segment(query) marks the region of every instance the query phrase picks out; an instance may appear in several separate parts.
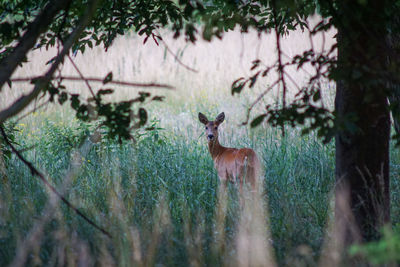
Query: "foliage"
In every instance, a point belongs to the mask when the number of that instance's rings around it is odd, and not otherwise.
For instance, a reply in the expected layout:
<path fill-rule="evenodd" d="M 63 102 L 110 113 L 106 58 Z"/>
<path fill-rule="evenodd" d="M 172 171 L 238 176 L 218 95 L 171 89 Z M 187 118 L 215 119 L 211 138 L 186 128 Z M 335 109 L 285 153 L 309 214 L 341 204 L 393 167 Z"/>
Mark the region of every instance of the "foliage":
<path fill-rule="evenodd" d="M 266 77 L 273 70 L 277 72 L 278 76 L 256 101 L 273 89 L 278 90 L 281 102 L 274 106 L 266 106 L 266 111 L 252 120 L 251 127 L 259 126 L 265 120 L 276 126 L 284 128 L 286 124 L 293 126 L 301 125 L 305 127 L 304 134 L 316 129 L 318 136 L 323 137 L 326 144 L 338 132 L 361 134 L 357 122 L 363 121 L 359 114 L 349 112 L 345 114 L 325 108 L 321 99 L 321 80 L 344 81 L 356 88 L 369 89 L 381 85 L 385 88 L 388 81 L 398 85 L 398 69 L 387 67 L 386 58 L 397 52 L 383 41 L 388 34 L 395 35 L 399 33 L 396 22 L 399 12 L 399 1 L 386 1 L 383 9 L 376 10 L 374 4 L 381 2 L 377 1 L 370 5 L 362 1 L 350 1 L 349 5 L 324 1 L 297 1 L 293 0 L 273 1 L 177 1 L 129 1 L 103 1 L 77 42 L 73 44 L 71 54 L 80 52 L 84 53 L 87 48 L 102 44 L 106 50 L 117 36 L 132 30 L 140 35 L 146 35 L 145 42 L 151 39 L 157 44 L 163 40 L 157 29 L 170 27 L 174 30 L 176 38 L 183 33 L 188 41 L 195 42 L 200 28 L 202 29 L 202 39 L 211 40 L 214 36 L 221 38 L 224 31 L 230 30 L 239 25 L 244 32 L 251 26 L 261 32 L 272 32 L 276 34 L 277 61 L 271 65 L 264 65 L 257 60 L 251 70 L 256 73 L 247 78 L 243 77 L 232 83 L 232 94 L 240 93 L 247 87 L 251 89 L 260 77 Z M 150 93 L 140 91 L 137 98 L 121 102 L 107 102 L 106 96 L 114 91 L 110 88 L 99 88 L 96 94 L 88 85 L 91 96 L 85 99 L 76 94 L 72 94 L 64 87 L 62 77 L 55 78 L 45 83 L 41 91 L 51 101 L 57 100 L 61 105 L 68 101 L 79 119 L 85 122 L 97 120 L 100 125 L 107 127 L 110 138 L 118 138 L 121 145 L 127 139 L 133 138 L 130 131 L 144 126 L 148 118 L 147 110 L 140 104 L 154 100 L 162 100 L 158 95 L 150 99 Z M 338 61 L 336 44 L 326 51 L 317 52 L 313 49 L 285 61 L 280 46 L 280 38 L 297 27 L 307 30 L 310 36 L 335 28 L 339 30 L 343 39 L 339 39 L 339 48 L 348 47 L 361 36 L 380 34 L 378 40 L 371 38 L 364 42 L 369 50 L 365 51 L 358 50 L 362 55 L 350 55 L 343 61 Z M 1 1 L 0 12 L 1 23 L 0 28 L 0 67 L 7 68 L 7 60 L 13 54 L 15 42 L 24 42 L 23 33 L 29 33 L 30 26 L 40 12 L 48 8 L 46 1 Z M 55 46 L 62 47 L 75 30 L 79 27 L 80 20 L 90 2 L 82 1 L 68 1 L 68 5 L 56 14 L 55 18 L 49 25 L 43 25 L 43 32 L 35 41 L 35 48 Z M 288 67 L 296 67 L 300 69 L 307 64 L 314 66 L 315 73 L 310 77 L 306 86 L 297 87 L 298 93 L 293 101 L 288 102 L 287 93 L 290 78 L 285 71 Z M 159 188 L 164 188 L 183 203 L 184 195 L 178 193 L 188 188 L 178 187 L 186 184 L 171 177 L 172 184 L 168 184 L 162 177 L 150 184 L 146 184 L 145 192 L 157 192 L 156 196 L 150 195 L 149 204 L 162 197 Z M 356 102 L 360 101 L 362 105 L 354 104 L 350 108 L 361 107 L 364 111 L 375 97 L 371 90 L 366 90 Z M 306 19 L 316 11 L 322 16 L 320 23 L 313 27 L 308 26 Z M 171 212 L 172 218 L 180 218 L 182 210 L 172 205 Z M 104 79 L 103 86 L 113 80 L 110 73 Z M 42 78 L 31 80 L 34 85 L 40 87 Z M 145 169 L 145 173 L 153 171 L 137 162 L 139 168 Z M 22 64 L 29 48 L 16 63 Z M 363 27 L 366 20 L 370 22 L 371 29 Z M 12 86 L 10 70 L 6 81 Z M 57 60 L 50 60 L 49 64 L 55 68 Z M 118 145 L 112 144 L 108 149 L 117 150 Z M 250 122 L 251 105 L 248 111 L 247 122 Z M 98 203 L 105 203 L 105 192 Z M 390 88 L 384 91 L 385 97 L 390 95 Z M 164 147 L 152 148 L 152 154 Z M 92 199 L 96 199 L 94 192 L 88 192 Z M 381 59 L 380 64 L 375 64 L 374 59 Z M 11 107 L 22 102 L 15 101 Z M 141 207 L 141 212 L 146 211 L 146 207 Z M 168 143 L 159 142 L 160 147 Z M 388 155 L 386 149 L 381 155 Z M 156 173 L 152 173 L 152 177 L 158 177 Z M 97 185 L 98 192 L 103 188 Z M 151 138 L 142 138 L 148 142 Z M 181 170 L 186 170 L 182 163 Z M 154 207 L 150 209 L 152 215 Z"/>
<path fill-rule="evenodd" d="M 383 228 L 382 240 L 381 240 L 361 245 L 353 245 L 350 249 L 350 255 L 357 255 L 365 257 L 368 261 L 374 265 L 379 265 L 386 264 L 395 263 L 400 261 L 400 237 L 398 229 L 392 230 L 389 225 Z"/>
<path fill-rule="evenodd" d="M 165 140 L 166 138 L 163 132 L 165 129 L 159 126 L 160 122 L 160 120 L 156 118 L 152 118 L 150 121 L 150 125 L 143 131 L 138 133 L 138 137 L 139 141 L 144 142 L 151 142 L 159 144 L 165 144 Z"/>
<path fill-rule="evenodd" d="M 4 129 L 8 136 L 11 143 L 15 145 L 17 145 L 16 138 L 16 133 L 18 132 L 18 128 L 16 126 L 14 122 L 9 121 L 4 125 Z M 10 147 L 7 146 L 1 135 L 0 138 L 0 156 L 1 156 L 7 161 L 9 161 L 11 158 L 12 152 L 10 148 Z"/>
<path fill-rule="evenodd" d="M 200 25 L 204 25 L 202 37 L 208 41 L 214 36 L 221 37 L 224 31 L 231 30 L 238 24 L 244 32 L 250 27 L 256 28 L 259 32 L 275 29 L 281 34 L 285 34 L 299 26 L 303 28 L 307 26 L 305 19 L 310 15 L 314 13 L 317 6 L 314 1 L 299 1 L 287 0 L 285 1 L 269 1 L 262 3 L 255 1 L 207 1 L 203 2 L 183 1 L 176 2 L 170 1 L 103 1 L 101 7 L 97 9 L 94 17 L 72 49 L 72 53 L 83 52 L 88 48 L 102 44 L 106 50 L 117 36 L 133 30 L 140 35 L 146 34 L 145 42 L 151 37 L 157 44 L 163 39 L 158 33 L 158 28 L 171 27 L 177 37 L 184 33 L 186 39 L 195 42 Z M 84 105 L 77 95 L 69 96 L 61 81 L 49 83 L 47 91 L 51 101 L 57 94 L 60 105 L 69 99 L 77 113 L 77 117 L 84 120 L 88 121 L 91 105 L 104 118 L 103 122 L 110 128 L 109 135 L 125 139 L 130 138 L 129 129 L 132 129 L 132 125 L 138 126 L 143 125 L 147 118 L 145 109 L 134 111 L 130 105 L 133 102 L 100 104 L 100 96 L 90 104 L 89 98 Z M 11 50 L 14 41 L 19 39 L 22 33 L 40 10 L 45 7 L 46 1 L 1 1 L 0 16 L 3 20 L 0 29 L 2 42 L 0 58 L 6 57 Z M 76 25 L 88 1 L 81 0 L 71 2 L 46 29 L 45 33 L 41 35 L 35 48 L 48 47 L 62 44 Z M 137 122 L 132 122 L 133 118 L 126 113 L 136 113 Z M 327 23 L 323 23 L 318 29 L 328 29 Z M 253 76 L 252 84 L 257 80 Z M 310 60 L 303 58 L 303 63 Z M 107 94 L 112 92 L 107 89 Z"/>
<path fill-rule="evenodd" d="M 264 119 L 277 126 L 287 122 L 291 125 L 304 125 L 308 130 L 318 129 L 320 136 L 329 141 L 337 129 L 347 129 L 348 123 L 340 123 L 351 118 L 339 118 L 337 113 L 333 113 L 323 107 L 321 100 L 320 85 L 321 79 L 337 80 L 347 74 L 346 70 L 337 68 L 336 44 L 326 51 L 318 52 L 312 49 L 294 57 L 287 63 L 281 62 L 281 51 L 279 47 L 279 37 L 298 27 L 308 31 L 311 36 L 336 28 L 348 22 L 337 9 L 338 7 L 325 1 L 296 1 L 292 0 L 276 1 L 184 1 L 125 1 L 102 1 L 101 7 L 97 9 L 94 17 L 72 49 L 72 53 L 83 52 L 88 48 L 102 44 L 106 51 L 116 37 L 132 30 L 140 35 L 146 35 L 145 42 L 150 38 L 158 45 L 162 38 L 157 31 L 162 28 L 172 28 L 177 38 L 183 33 L 188 41 L 195 42 L 200 28 L 204 39 L 211 40 L 214 36 L 221 38 L 224 32 L 240 26 L 243 32 L 253 27 L 261 32 L 275 30 L 277 39 L 278 61 L 270 66 L 263 66 L 258 59 L 251 70 L 259 70 L 246 80 L 243 76 L 232 84 L 232 93 L 239 93 L 247 86 L 252 89 L 259 76 L 266 76 L 274 69 L 281 75 L 273 85 L 282 91 L 282 104 L 277 108 L 267 107 L 265 114 L 259 115 L 252 126 L 258 125 Z M 60 104 L 70 99 L 79 119 L 88 120 L 92 104 L 110 130 L 110 135 L 123 139 L 130 138 L 129 130 L 146 123 L 147 115 L 145 110 L 131 107 L 132 102 L 100 104 L 100 95 L 93 96 L 92 103 L 80 104 L 77 96 L 68 96 L 60 82 L 58 85 L 50 84 L 48 91 L 50 100 L 57 94 Z M 22 33 L 37 14 L 45 5 L 47 1 L 1 1 L 0 16 L 3 21 L 0 28 L 1 48 L 0 58 L 7 56 L 13 45 L 13 41 L 18 40 Z M 37 41 L 35 48 L 48 47 L 62 44 L 75 26 L 83 12 L 87 1 L 80 0 L 71 2 L 46 29 Z M 295 66 L 300 70 L 306 63 L 315 67 L 315 74 L 310 77 L 308 85 L 298 89 L 298 95 L 302 95 L 302 104 L 294 103 L 286 104 L 287 79 L 285 69 L 290 66 Z M 382 21 L 390 26 L 392 34 L 396 34 L 397 25 L 393 19 L 399 6 L 399 1 L 393 1 L 393 7 L 385 13 Z M 311 28 L 306 19 L 317 11 L 322 17 L 321 21 Z M 370 6 L 356 3 L 358 13 L 369 12 Z M 361 67 L 352 70 L 354 80 L 365 72 Z M 136 114 L 133 119 L 128 113 Z M 106 94 L 113 92 L 107 89 Z M 310 125 L 304 122 L 312 121 Z"/>
<path fill-rule="evenodd" d="M 103 1 L 101 7 L 97 9 L 94 17 L 78 40 L 72 47 L 72 53 L 84 52 L 87 47 L 91 48 L 96 45 L 103 44 L 106 50 L 117 36 L 123 34 L 132 29 L 140 35 L 145 34 L 156 42 L 162 38 L 153 32 L 158 28 L 172 24 L 178 33 L 182 30 L 183 20 L 191 14 L 190 3 L 185 4 L 187 8 L 181 11 L 175 3 L 168 1 Z M 132 103 L 143 103 L 152 95 L 147 92 L 139 92 L 138 97 L 129 101 L 110 103 L 104 102 L 103 96 L 114 92 L 111 88 L 100 89 L 95 95 L 90 87 L 89 89 L 92 93 L 92 97 L 84 100 L 79 94 L 70 94 L 63 84 L 62 76 L 48 83 L 43 91 L 47 94 L 50 101 L 56 100 L 61 104 L 70 101 L 71 105 L 76 112 L 76 117 L 84 121 L 99 119 L 102 124 L 108 127 L 110 138 L 117 137 L 121 140 L 131 138 L 130 131 L 144 125 L 147 120 L 147 111 L 142 107 L 133 107 Z M 0 47 L 0 59 L 5 59 L 10 55 L 16 40 L 22 40 L 22 35 L 40 11 L 47 8 L 46 1 L 1 1 L 0 10 L 0 17 L 3 21 L 0 26 L 0 37 L 2 41 Z M 34 49 L 45 47 L 46 49 L 52 46 L 62 46 L 74 28 L 79 24 L 79 20 L 90 2 L 84 1 L 69 1 L 67 7 L 59 13 L 50 25 L 45 25 L 45 33 L 40 36 Z M 112 81 L 112 72 L 104 78 L 103 85 Z M 187 28 L 186 33 L 192 40 L 194 32 Z M 162 97 L 153 95 L 152 100 L 162 101 Z M 38 79 L 33 79 L 31 83 L 36 83 Z M 53 64 L 54 59 L 47 63 Z M 9 85 L 12 86 L 12 82 L 8 80 Z"/>

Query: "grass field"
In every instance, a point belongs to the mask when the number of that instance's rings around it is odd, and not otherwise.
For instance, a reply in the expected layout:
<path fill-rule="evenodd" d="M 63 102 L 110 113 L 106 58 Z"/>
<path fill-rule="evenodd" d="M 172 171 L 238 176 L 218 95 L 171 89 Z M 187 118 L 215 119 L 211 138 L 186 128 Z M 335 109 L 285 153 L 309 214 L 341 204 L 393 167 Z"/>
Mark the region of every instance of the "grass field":
<path fill-rule="evenodd" d="M 246 92 L 240 98 L 230 96 L 230 84 L 237 78 L 249 73 L 250 62 L 258 57 L 268 61 L 273 60 L 274 44 L 271 36 L 263 36 L 259 40 L 254 32 L 245 36 L 233 31 L 223 39 L 210 43 L 200 42 L 196 46 L 166 38 L 168 44 L 181 60 L 199 72 L 194 73 L 181 66 L 161 47 L 150 44 L 142 45 L 142 40 L 131 36 L 118 39 L 108 53 L 97 48 L 75 58 L 77 64 L 86 76 L 104 77 L 111 70 L 115 79 L 142 82 L 161 82 L 173 85 L 176 89 L 172 91 L 160 89 L 151 92 L 167 96 L 165 102 L 147 104 L 155 130 L 139 132 L 136 142 L 121 143 L 106 139 L 94 144 L 82 141 L 93 131 L 94 126 L 77 121 L 68 106 L 60 107 L 48 105 L 17 122 L 15 136 L 19 149 L 29 148 L 22 154 L 47 175 L 48 180 L 85 214 L 112 234 L 111 239 L 89 225 L 54 197 L 23 163 L 14 157 L 4 161 L 0 191 L 0 265 L 78 265 L 161 266 L 244 265 L 315 266 L 331 252 L 322 250 L 330 240 L 329 224 L 332 218 L 332 192 L 334 185 L 334 143 L 323 145 L 313 133 L 302 137 L 297 129 L 288 129 L 284 138 L 280 130 L 263 125 L 255 129 L 239 126 L 245 117 L 247 107 L 270 80 L 261 81 L 252 91 Z M 235 186 L 229 185 L 226 199 L 218 193 L 219 183 L 197 115 L 199 111 L 211 117 L 224 110 L 227 118 L 222 126 L 220 140 L 226 146 L 255 148 L 260 157 L 264 171 L 261 197 L 241 211 Z M 392 185 L 392 218 L 395 225 L 400 222 L 398 174 L 400 161 L 397 150 L 393 149 L 391 157 Z M 13 77 L 34 76 L 43 71 L 43 65 L 51 56 L 53 51 L 37 51 L 30 55 L 30 62 Z M 292 55 L 307 48 L 309 39 L 297 32 L 284 43 Z M 1 94 L 7 96 L 0 100 L 0 108 L 5 107 L 22 92 L 30 87 L 25 84 L 14 84 L 12 90 L 6 89 Z M 120 87 L 115 94 L 116 99 L 134 97 L 137 89 Z M 333 86 L 326 83 L 325 98 L 328 104 L 332 103 Z M 263 103 L 277 100 L 277 94 L 272 94 L 256 107 L 255 113 L 263 108 Z M 68 61 L 63 69 L 63 74 L 77 76 Z M 83 83 L 70 83 L 69 87 L 80 92 L 86 91 Z M 307 78 L 306 74 L 292 73 L 299 82 Z"/>

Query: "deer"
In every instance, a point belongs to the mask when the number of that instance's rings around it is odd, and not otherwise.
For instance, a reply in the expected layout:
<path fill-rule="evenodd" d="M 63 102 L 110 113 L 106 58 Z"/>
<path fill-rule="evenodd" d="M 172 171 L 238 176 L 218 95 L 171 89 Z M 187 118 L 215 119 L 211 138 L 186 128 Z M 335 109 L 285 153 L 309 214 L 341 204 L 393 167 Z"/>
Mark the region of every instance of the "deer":
<path fill-rule="evenodd" d="M 205 125 L 205 133 L 208 143 L 209 152 L 213 160 L 215 168 L 222 186 L 222 190 L 225 190 L 228 181 L 234 184 L 239 183 L 239 190 L 241 198 L 241 203 L 242 205 L 243 187 L 244 182 L 250 184 L 254 194 L 257 190 L 257 185 L 260 173 L 260 162 L 256 153 L 252 148 L 231 148 L 222 146 L 219 142 L 218 135 L 219 126 L 224 121 L 225 117 L 224 112 L 220 113 L 215 119 L 214 121 L 209 121 L 206 116 L 199 112 L 198 117 L 200 122 Z"/>

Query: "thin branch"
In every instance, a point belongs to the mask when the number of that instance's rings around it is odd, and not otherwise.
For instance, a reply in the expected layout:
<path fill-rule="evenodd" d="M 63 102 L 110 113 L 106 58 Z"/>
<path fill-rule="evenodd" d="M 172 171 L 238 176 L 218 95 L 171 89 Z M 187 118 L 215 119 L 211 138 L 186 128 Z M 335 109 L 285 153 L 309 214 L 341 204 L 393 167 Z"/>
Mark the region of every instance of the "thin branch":
<path fill-rule="evenodd" d="M 254 107 L 272 88 L 278 84 L 279 84 L 280 80 L 278 78 L 274 83 L 267 87 L 256 99 L 250 106 L 247 111 L 246 120 L 241 124 L 244 125 L 248 124 L 250 117 L 250 115 L 251 111 Z"/>
<path fill-rule="evenodd" d="M 59 27 L 56 35 L 58 38 L 58 39 L 62 41 L 61 31 L 62 31 L 65 26 L 69 11 L 70 11 L 70 9 L 72 1 L 71 0 L 65 8 L 65 10 L 63 18 L 61 23 Z"/>
<path fill-rule="evenodd" d="M 284 67 L 282 63 L 282 52 L 280 44 L 280 35 L 278 29 L 278 25 L 276 11 L 274 7 L 274 14 L 275 30 L 276 40 L 276 44 L 278 55 L 278 67 L 279 79 L 282 84 L 283 88 L 283 95 L 282 104 L 284 109 L 286 106 L 286 95 L 287 89 L 285 80 L 284 75 Z"/>
<path fill-rule="evenodd" d="M 298 64 L 299 63 L 296 63 L 289 62 L 284 65 L 286 66 L 297 66 L 299 71 L 300 68 L 305 74 L 306 74 L 310 76 L 312 76 L 312 74 L 305 69 L 303 64 L 299 69 Z M 285 53 L 282 51 L 281 50 L 281 54 L 289 60 L 292 61 L 293 59 L 293 58 L 289 56 Z"/>
<path fill-rule="evenodd" d="M 293 77 L 291 77 L 287 71 L 284 71 L 284 75 L 289 78 L 289 79 L 292 83 L 297 89 L 299 92 L 301 89 L 301 88 L 298 84 Z"/>
<path fill-rule="evenodd" d="M 62 50 L 55 60 L 51 67 L 43 77 L 39 78 L 36 82 L 33 90 L 27 95 L 23 95 L 10 106 L 4 110 L 0 111 L 0 125 L 4 122 L 9 118 L 16 115 L 32 102 L 39 94 L 48 84 L 52 78 L 54 73 L 57 69 L 60 63 L 64 60 L 64 56 L 68 53 L 71 47 L 78 39 L 80 35 L 93 16 L 97 6 L 99 0 L 93 0 L 89 2 L 84 15 L 82 16 L 78 25 L 73 31 L 70 35 L 65 44 Z"/>
<path fill-rule="evenodd" d="M 34 167 L 32 163 L 26 160 L 20 153 L 11 143 L 8 138 L 2 126 L 0 126 L 0 131 L 4 139 L 7 144 L 11 149 L 16 156 L 28 167 L 32 174 L 33 175 L 38 177 L 52 192 L 56 195 L 70 208 L 78 215 L 87 222 L 95 228 L 97 229 L 107 236 L 111 238 L 112 237 L 110 233 L 101 227 L 99 226 L 85 215 L 77 208 L 71 203 L 61 194 L 60 194 L 54 186 L 49 183 L 43 174 Z"/>
<path fill-rule="evenodd" d="M 32 49 L 40 35 L 47 30 L 49 25 L 53 22 L 56 15 L 59 11 L 66 8 L 72 0 L 53 0 L 48 3 L 44 8 L 42 12 L 37 16 L 33 22 L 29 24 L 28 28 L 21 38 L 18 44 L 8 56 L 1 60 L 0 65 L 0 92 L 5 82 L 9 80 L 12 74 L 25 57 L 28 51 Z"/>
<path fill-rule="evenodd" d="M 172 51 L 166 43 L 162 37 L 160 40 L 163 44 L 166 49 L 174 58 L 179 64 L 188 70 L 193 72 L 198 73 L 198 70 L 196 70 L 190 67 L 181 61 L 177 55 Z M 159 37 L 160 36 L 161 38 L 161 35 L 158 31 L 157 33 Z"/>
<path fill-rule="evenodd" d="M 284 75 L 284 67 L 282 63 L 282 53 L 280 43 L 280 35 L 278 30 L 278 26 L 277 13 L 275 2 L 277 0 L 272 1 L 272 6 L 274 18 L 276 40 L 276 44 L 278 55 L 278 68 L 279 80 L 281 84 L 282 82 L 283 91 L 282 98 L 282 102 L 283 110 L 286 106 L 286 94 L 287 90 L 286 83 Z M 285 131 L 284 124 L 282 124 L 282 135 L 285 136 Z"/>
<path fill-rule="evenodd" d="M 170 89 L 174 89 L 176 88 L 172 86 L 167 84 L 151 83 L 139 83 L 133 82 L 119 81 L 113 80 L 108 82 L 108 84 L 113 84 L 132 87 L 148 87 L 161 88 Z M 99 82 L 103 83 L 104 79 L 103 78 L 91 77 L 87 77 L 83 78 L 71 76 L 59 76 L 58 78 L 60 79 L 72 81 L 84 81 L 95 82 Z M 41 76 L 37 77 L 29 77 L 25 78 L 25 77 L 11 79 L 12 82 L 29 82 L 33 80 L 41 78 L 39 77 Z"/>
<path fill-rule="evenodd" d="M 325 50 L 325 46 L 326 40 L 325 32 L 323 30 L 321 34 L 322 34 L 321 52 L 321 54 L 323 54 Z"/>
<path fill-rule="evenodd" d="M 52 218 L 58 206 L 59 206 L 60 198 L 53 194 L 51 194 L 46 204 L 42 210 L 39 220 L 37 220 L 29 231 L 24 239 L 18 247 L 15 252 L 15 256 L 13 262 L 11 262 L 10 266 L 26 266 L 26 261 L 28 260 L 28 256 L 31 250 L 36 247 L 38 243 L 40 243 L 42 238 L 44 237 L 43 233 L 45 230 L 45 226 Z M 86 157 L 89 151 L 93 144 L 87 138 L 74 152 L 67 172 L 64 176 L 62 180 L 61 186 L 58 187 L 61 188 L 60 193 L 64 194 L 68 188 L 69 188 L 74 177 L 76 177 L 81 169 L 83 164 L 81 159 Z"/>
<path fill-rule="evenodd" d="M 75 69 L 78 73 L 81 79 L 84 80 L 84 81 L 87 86 L 89 90 L 92 95 L 93 98 L 96 99 L 96 95 L 95 95 L 93 90 L 90 85 L 87 79 L 86 80 L 82 73 L 77 66 L 70 56 L 71 55 L 67 55 L 68 58 Z"/>
<path fill-rule="evenodd" d="M 313 37 L 312 32 L 308 29 L 310 28 L 308 22 L 307 23 L 308 35 L 311 48 L 312 51 L 316 51 L 314 47 Z"/>

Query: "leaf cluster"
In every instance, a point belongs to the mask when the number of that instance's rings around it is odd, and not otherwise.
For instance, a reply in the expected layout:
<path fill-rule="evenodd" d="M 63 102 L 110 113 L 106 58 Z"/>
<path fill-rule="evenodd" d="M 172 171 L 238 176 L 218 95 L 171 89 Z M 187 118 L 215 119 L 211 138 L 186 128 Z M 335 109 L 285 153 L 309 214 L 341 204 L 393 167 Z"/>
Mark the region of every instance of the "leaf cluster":
<path fill-rule="evenodd" d="M 158 31 L 163 28 L 173 29 L 175 38 L 183 35 L 187 41 L 195 42 L 199 36 L 210 41 L 213 37 L 222 38 L 224 32 L 240 27 L 241 31 L 246 32 L 250 27 L 261 33 L 275 31 L 277 39 L 278 61 L 269 66 L 262 66 L 261 62 L 256 60 L 252 68 L 256 73 L 247 78 L 239 78 L 232 85 L 232 94 L 240 94 L 246 87 L 253 88 L 259 78 L 268 76 L 271 70 L 279 72 L 279 78 L 269 86 L 257 100 L 272 89 L 280 90 L 283 98 L 279 108 L 266 107 L 266 113 L 253 120 L 252 126 L 258 125 L 265 118 L 274 125 L 283 125 L 286 121 L 291 125 L 307 125 L 314 129 L 320 129 L 319 133 L 328 139 L 332 137 L 330 121 L 335 114 L 327 110 L 320 100 L 321 80 L 326 79 L 336 81 L 342 79 L 345 74 L 338 71 L 336 54 L 337 46 L 333 45 L 329 50 L 317 53 L 314 47 L 302 54 L 297 55 L 284 64 L 281 59 L 283 55 L 279 45 L 280 37 L 298 28 L 308 32 L 311 37 L 319 33 L 323 33 L 335 27 L 341 27 L 352 19 L 345 16 L 336 3 L 310 0 L 267 0 L 263 1 L 209 0 L 201 1 L 181 0 L 177 1 L 163 0 L 120 0 L 116 1 L 104 0 L 96 11 L 92 19 L 72 48 L 72 53 L 84 53 L 86 49 L 101 45 L 107 50 L 117 36 L 132 32 L 145 36 L 144 43 L 151 39 L 158 45 L 162 38 Z M 106 118 L 104 122 L 110 129 L 110 135 L 115 136 L 120 134 L 124 139 L 130 135 L 120 127 L 128 126 L 132 129 L 141 126 L 147 118 L 147 113 L 144 108 L 133 111 L 133 103 L 142 102 L 150 96 L 140 92 L 137 99 L 118 103 L 105 103 L 102 97 L 112 91 L 99 91 L 92 101 L 82 101 L 78 95 L 70 96 L 64 87 L 51 83 L 46 89 L 52 102 L 56 96 L 60 105 L 69 99 L 81 120 L 89 120 L 93 109 L 98 117 Z M 48 1 L 19 0 L 9 1 L 1 0 L 0 5 L 0 60 L 8 55 L 33 20 L 41 11 Z M 59 13 L 37 41 L 36 49 L 61 45 L 77 25 L 89 0 L 75 0 Z M 298 98 L 291 103 L 286 103 L 286 95 L 289 79 L 286 68 L 294 65 L 301 71 L 306 64 L 315 67 L 315 75 L 310 77 L 307 87 L 298 88 Z M 386 10 L 381 16 L 390 22 L 385 27 L 396 32 L 400 24 L 390 17 L 397 17 L 394 11 L 399 9 L 399 1 L 392 1 L 395 8 Z M 355 16 L 374 13 L 372 9 L 359 1 L 354 4 L 357 8 Z M 316 26 L 310 27 L 306 19 L 317 12 L 323 17 Z M 162 100 L 157 95 L 153 100 Z M 358 74 L 356 68 L 351 73 Z M 137 118 L 136 122 L 132 123 L 132 118 Z M 248 117 L 253 106 L 248 111 Z M 359 75 L 358 80 L 363 79 Z"/>
<path fill-rule="evenodd" d="M 83 122 L 96 121 L 107 129 L 106 136 L 112 139 L 117 138 L 120 142 L 124 139 L 132 139 L 133 137 L 130 132 L 133 129 L 138 129 L 146 124 L 148 117 L 148 113 L 142 105 L 151 101 L 163 101 L 163 96 L 153 95 L 148 92 L 139 91 L 136 98 L 125 101 L 113 102 L 107 101 L 107 95 L 111 95 L 115 90 L 111 88 L 101 88 L 92 96 L 85 99 L 79 94 L 68 92 L 63 84 L 62 78 L 49 84 L 43 93 L 48 96 L 51 102 L 57 101 L 61 105 L 69 101 L 72 109 L 76 112 L 76 117 Z M 112 73 L 110 72 L 103 80 L 103 86 L 112 81 Z"/>

